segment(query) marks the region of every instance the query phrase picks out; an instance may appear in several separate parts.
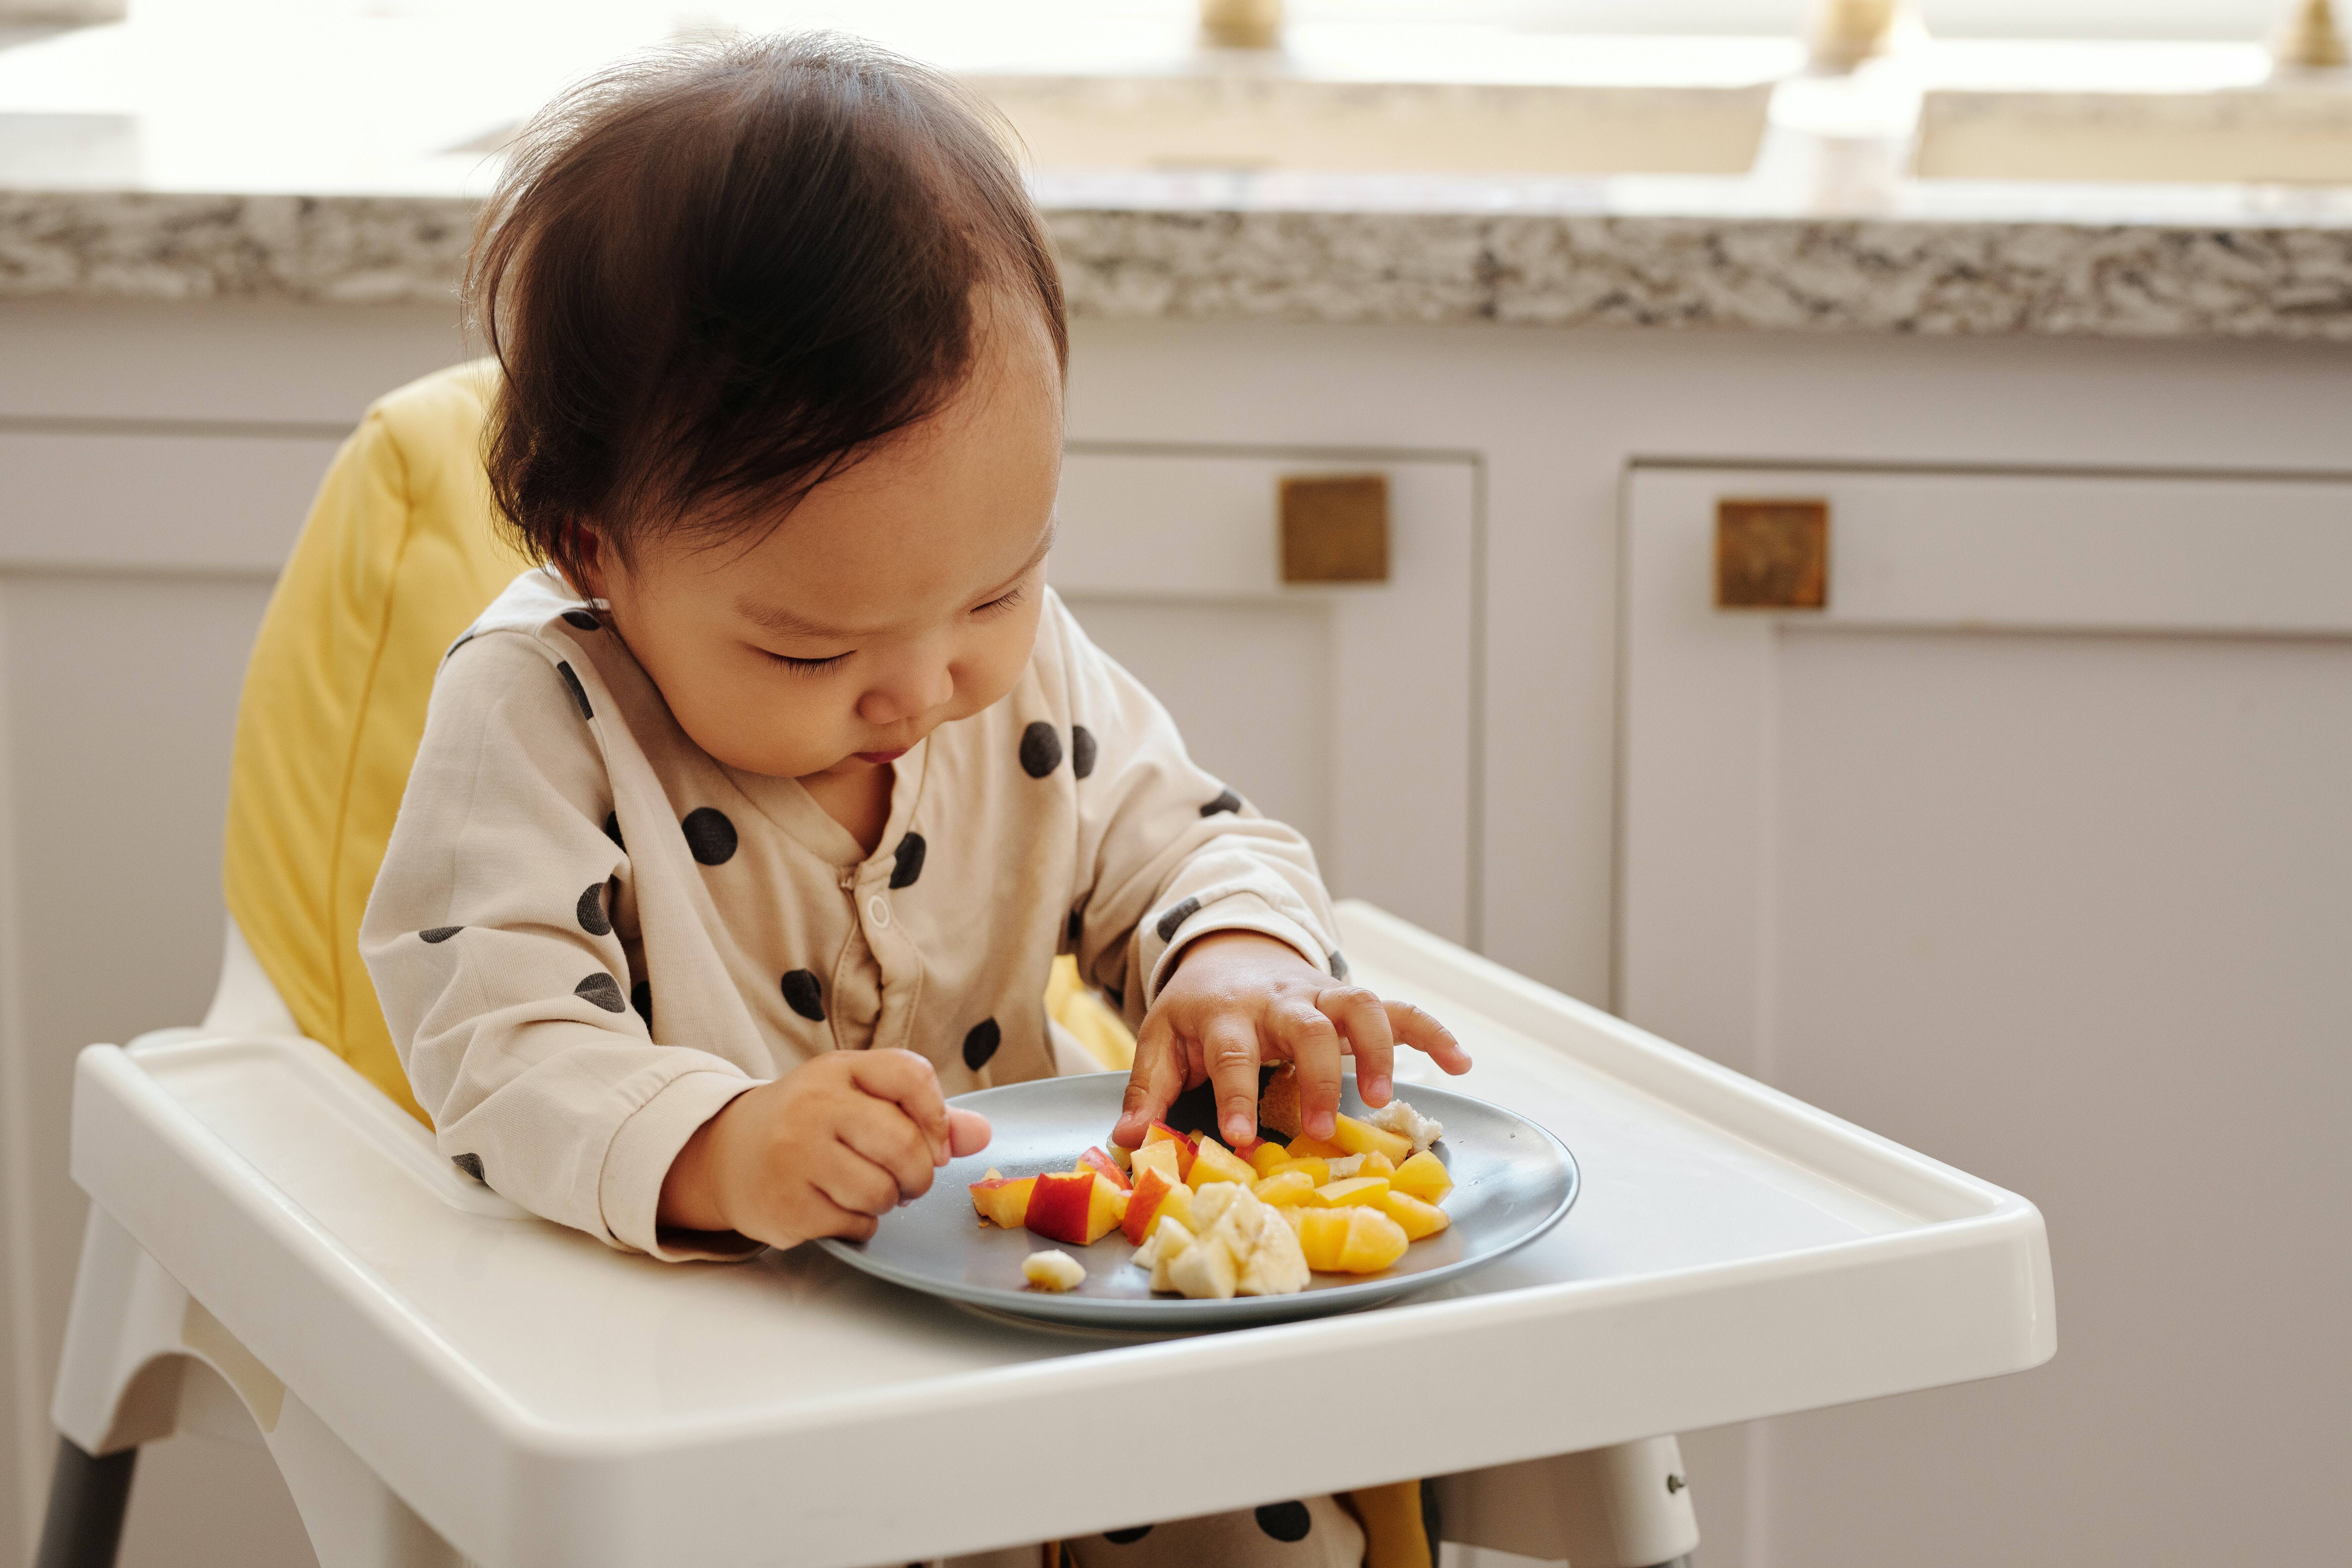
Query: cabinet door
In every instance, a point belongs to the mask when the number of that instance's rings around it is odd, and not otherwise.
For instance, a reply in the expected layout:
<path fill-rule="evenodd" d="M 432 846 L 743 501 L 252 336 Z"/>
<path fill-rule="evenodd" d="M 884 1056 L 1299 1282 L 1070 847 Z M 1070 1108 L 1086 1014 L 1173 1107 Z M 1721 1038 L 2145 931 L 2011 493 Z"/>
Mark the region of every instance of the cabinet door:
<path fill-rule="evenodd" d="M 1066 459 L 1060 500 L 1061 530 L 1049 576 L 1092 637 L 1147 685 L 1172 713 L 1194 757 L 1264 811 L 1307 833 L 1335 893 L 1366 898 L 1455 941 L 1475 942 L 1473 741 L 1476 701 L 1472 649 L 1475 472 L 1469 461 L 1396 460 L 1377 455 L 1074 446 Z M 1281 581 L 1276 489 L 1285 476 L 1382 473 L 1390 490 L 1390 577 L 1381 584 L 1295 586 Z"/>
<path fill-rule="evenodd" d="M 2352 1531 L 2351 1411 L 2352 1158 L 2352 485 L 2294 480 L 1636 469 L 1628 489 L 1619 1005 L 1628 1017 L 1867 1127 L 2022 1192 L 2048 1215 L 2061 1315 L 2054 1362 L 2025 1375 L 1702 1435 L 1689 1448 L 1709 1568 L 2338 1561 Z M 1815 612 L 1724 611 L 1714 604 L 1718 501 L 1759 498 L 1827 501 L 1828 605 Z"/>

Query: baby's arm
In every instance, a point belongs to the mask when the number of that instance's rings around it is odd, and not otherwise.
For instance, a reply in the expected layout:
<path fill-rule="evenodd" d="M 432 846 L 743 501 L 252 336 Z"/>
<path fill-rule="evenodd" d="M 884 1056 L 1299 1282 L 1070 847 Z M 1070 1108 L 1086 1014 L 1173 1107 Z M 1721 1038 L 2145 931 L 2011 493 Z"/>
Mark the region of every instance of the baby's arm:
<path fill-rule="evenodd" d="M 1372 1105 L 1386 1103 L 1397 1041 L 1425 1050 L 1451 1073 L 1467 1070 L 1468 1059 L 1445 1029 L 1420 1010 L 1346 983 L 1334 918 L 1309 846 L 1295 829 L 1263 816 L 1189 759 L 1173 722 L 1147 690 L 1090 643 L 1055 600 L 1040 637 L 1053 638 L 1073 721 L 1088 737 L 1072 749 L 1091 764 L 1078 783 L 1082 873 L 1091 878 L 1071 926 L 1081 973 L 1111 994 L 1139 1028 L 1137 1057 L 1114 1141 L 1132 1148 L 1182 1089 L 1207 1079 L 1216 1087 L 1222 1129 L 1235 1141 L 1254 1136 L 1260 1062 L 1293 1059 L 1301 1073 L 1301 1110 L 1308 1131 L 1328 1136 L 1339 1104 L 1343 1039 L 1358 1053 L 1360 1091 Z"/>

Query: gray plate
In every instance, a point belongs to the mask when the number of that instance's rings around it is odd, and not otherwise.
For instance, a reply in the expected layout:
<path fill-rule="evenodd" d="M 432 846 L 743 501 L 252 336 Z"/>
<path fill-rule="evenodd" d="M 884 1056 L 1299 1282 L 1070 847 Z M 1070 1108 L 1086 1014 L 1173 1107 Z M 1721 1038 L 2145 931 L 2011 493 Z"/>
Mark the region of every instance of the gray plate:
<path fill-rule="evenodd" d="M 1147 1274 L 1129 1262 L 1132 1249 L 1116 1230 L 1090 1247 L 1062 1247 L 1086 1266 L 1088 1279 L 1076 1290 L 1059 1294 L 1024 1289 L 1020 1268 L 1027 1254 L 1054 1245 L 1030 1233 L 986 1226 L 974 1213 L 967 1188 L 992 1165 L 1010 1177 L 1068 1169 L 1088 1145 L 1105 1145 L 1120 1110 L 1127 1074 L 1103 1073 L 1004 1086 L 967 1094 L 950 1102 L 988 1115 L 994 1135 L 985 1152 L 946 1165 L 926 1196 L 883 1218 L 875 1237 L 862 1244 L 826 1238 L 819 1245 L 853 1267 L 907 1288 L 1018 1317 L 1157 1333 L 1238 1326 L 1358 1310 L 1448 1280 L 1491 1263 L 1543 1235 L 1569 1213 L 1580 1184 L 1570 1150 L 1546 1130 L 1498 1106 L 1444 1089 L 1416 1084 L 1400 1087 L 1399 1096 L 1444 1125 L 1435 1150 L 1456 1183 L 1445 1204 L 1450 1228 L 1412 1245 L 1397 1266 L 1374 1277 L 1316 1274 L 1305 1292 L 1282 1296 L 1195 1300 L 1151 1295 Z M 1344 1080 L 1342 1110 L 1359 1116 L 1366 1113 L 1351 1076 Z"/>

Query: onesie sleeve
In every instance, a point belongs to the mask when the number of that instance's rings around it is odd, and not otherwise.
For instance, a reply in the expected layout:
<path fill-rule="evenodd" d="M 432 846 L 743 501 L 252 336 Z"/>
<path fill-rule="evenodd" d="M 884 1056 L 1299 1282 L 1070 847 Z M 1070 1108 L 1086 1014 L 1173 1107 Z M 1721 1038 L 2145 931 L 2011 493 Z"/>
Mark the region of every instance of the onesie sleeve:
<path fill-rule="evenodd" d="M 425 734 L 361 930 L 360 946 L 413 1091 L 433 1120 L 441 1153 L 532 1213 L 592 1233 L 608 1244 L 667 1258 L 743 1257 L 759 1247 L 742 1236 L 656 1230 L 659 1184 L 691 1132 L 756 1081 L 722 1056 L 655 1041 L 632 1003 L 633 978 L 613 917 L 613 896 L 629 864 L 612 821 L 612 784 L 575 671 L 529 634 L 496 632 L 463 642 L 447 656 L 433 692 Z"/>
<path fill-rule="evenodd" d="M 1295 828 L 1260 815 L 1235 792 L 1191 761 L 1171 716 L 1138 680 L 1091 643 L 1055 596 L 1041 635 L 1054 639 L 1069 709 L 1080 836 L 1078 889 L 1070 924 L 1080 973 L 1115 1002 L 1131 1026 L 1139 1025 L 1185 944 L 1218 931 L 1253 931 L 1284 942 L 1318 970 L 1340 972 L 1336 921 L 1309 844 Z"/>

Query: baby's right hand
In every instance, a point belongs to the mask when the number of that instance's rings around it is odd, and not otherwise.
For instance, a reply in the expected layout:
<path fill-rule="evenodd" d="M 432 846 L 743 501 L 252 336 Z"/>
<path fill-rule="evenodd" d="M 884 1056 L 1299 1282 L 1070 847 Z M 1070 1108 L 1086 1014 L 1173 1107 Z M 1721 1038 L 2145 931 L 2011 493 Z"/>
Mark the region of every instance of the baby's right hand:
<path fill-rule="evenodd" d="M 665 1178 L 657 1213 L 660 1226 L 698 1230 L 731 1230 L 782 1248 L 825 1235 L 864 1239 L 874 1234 L 877 1216 L 929 1190 L 936 1170 L 951 1156 L 977 1152 L 989 1142 L 989 1123 L 977 1113 L 946 1107 L 931 1063 L 911 1051 L 835 1051 L 738 1096 L 688 1140 Z"/>

